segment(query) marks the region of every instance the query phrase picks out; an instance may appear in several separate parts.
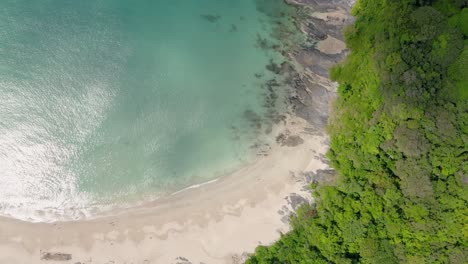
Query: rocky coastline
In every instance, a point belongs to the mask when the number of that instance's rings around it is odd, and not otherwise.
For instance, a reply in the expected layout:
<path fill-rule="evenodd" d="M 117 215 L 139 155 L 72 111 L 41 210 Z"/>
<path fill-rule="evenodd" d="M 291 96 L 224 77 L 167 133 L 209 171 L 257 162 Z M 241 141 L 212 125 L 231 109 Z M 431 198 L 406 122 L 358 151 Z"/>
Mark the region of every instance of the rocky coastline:
<path fill-rule="evenodd" d="M 304 17 L 296 19 L 299 28 L 306 36 L 308 42 L 314 44 L 306 47 L 299 47 L 287 54 L 293 63 L 287 66 L 288 82 L 293 89 L 290 94 L 289 99 L 290 106 L 293 114 L 306 120 L 315 128 L 322 131 L 326 128 L 331 109 L 331 104 L 336 95 L 337 84 L 331 81 L 329 70 L 340 61 L 344 60 L 349 51 L 346 47 L 343 32 L 346 26 L 352 24 L 354 20 L 350 13 L 355 0 L 284 0 L 288 4 L 298 8 L 307 10 L 305 19 Z"/>

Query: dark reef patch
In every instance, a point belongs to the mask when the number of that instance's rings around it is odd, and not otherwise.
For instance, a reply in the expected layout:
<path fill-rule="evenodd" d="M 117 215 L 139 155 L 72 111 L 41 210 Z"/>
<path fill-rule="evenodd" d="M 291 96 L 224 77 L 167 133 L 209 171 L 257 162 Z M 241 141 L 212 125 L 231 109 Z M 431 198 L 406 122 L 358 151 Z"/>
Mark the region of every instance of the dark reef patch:
<path fill-rule="evenodd" d="M 218 15 L 204 14 L 206 15 L 201 15 L 201 19 L 202 18 L 207 21 L 211 23 L 215 23 L 219 21 L 221 18 L 222 17 Z"/>
<path fill-rule="evenodd" d="M 276 63 L 271 59 L 269 63 L 269 64 L 266 65 L 266 69 L 271 72 L 278 75 L 281 73 L 281 67 L 280 65 Z"/>
<path fill-rule="evenodd" d="M 237 32 L 238 31 L 238 27 L 234 24 L 231 24 L 231 26 L 229 32 L 234 33 L 232 32 Z"/>
<path fill-rule="evenodd" d="M 251 126 L 252 127 L 258 129 L 256 130 L 261 130 L 263 121 L 260 115 L 255 112 L 251 110 L 246 110 L 244 113 L 244 117 L 250 122 Z"/>

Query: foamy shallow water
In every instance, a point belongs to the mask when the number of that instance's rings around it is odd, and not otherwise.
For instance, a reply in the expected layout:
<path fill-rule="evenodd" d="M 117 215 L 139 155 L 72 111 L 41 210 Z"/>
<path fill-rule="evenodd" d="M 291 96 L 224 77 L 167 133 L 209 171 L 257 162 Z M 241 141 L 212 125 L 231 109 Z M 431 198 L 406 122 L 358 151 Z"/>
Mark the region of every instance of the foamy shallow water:
<path fill-rule="evenodd" d="M 266 4 L 270 13 L 286 7 L 281 4 L 269 5 L 267 0 L 177 0 L 167 1 L 87 0 L 9 1 L 0 2 L 0 116 L 0 215 L 31 221 L 75 220 L 94 216 L 117 207 L 125 207 L 210 180 L 247 162 L 255 155 L 251 148 L 252 144 L 269 138 L 262 135 L 269 122 L 265 117 L 269 109 L 264 108 L 266 92 L 262 84 L 275 76 L 264 68 L 271 60 L 281 62 L 281 55 L 258 48 L 258 38 L 270 39 L 273 25 L 264 12 Z M 275 110 L 281 112 L 284 107 L 279 97 Z"/>

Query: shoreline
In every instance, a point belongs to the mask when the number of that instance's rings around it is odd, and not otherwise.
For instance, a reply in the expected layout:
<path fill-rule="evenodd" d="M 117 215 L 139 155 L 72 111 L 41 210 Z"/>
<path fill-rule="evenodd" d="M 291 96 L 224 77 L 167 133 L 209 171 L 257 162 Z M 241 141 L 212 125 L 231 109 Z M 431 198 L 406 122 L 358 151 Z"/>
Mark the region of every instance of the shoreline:
<path fill-rule="evenodd" d="M 243 263 L 257 245 L 269 245 L 289 230 L 289 219 L 299 205 L 312 201 L 309 188 L 310 183 L 314 181 L 333 180 L 327 177 L 330 169 L 325 158 L 328 147 L 328 138 L 324 131 L 330 111 L 330 107 L 336 92 L 336 85 L 329 80 L 328 69 L 346 56 L 347 52 L 341 32 L 346 25 L 352 22 L 349 12 L 353 0 L 324 0 L 285 0 L 288 4 L 312 9 L 307 20 L 299 26 L 308 37 L 318 40 L 313 49 L 302 49 L 289 54 L 290 59 L 302 67 L 300 71 L 293 67 L 287 71 L 287 80 L 295 88 L 289 98 L 290 114 L 280 132 L 282 139 L 264 156 L 259 157 L 252 162 L 227 175 L 200 184 L 196 184 L 153 201 L 131 208 L 113 211 L 114 215 L 105 215 L 95 218 L 68 222 L 32 223 L 0 216 L 0 263 L 115 263 L 177 263 L 182 264 L 197 263 Z"/>
<path fill-rule="evenodd" d="M 176 195 L 183 192 L 188 191 L 192 189 L 196 189 L 212 183 L 214 183 L 221 179 L 223 177 L 219 177 L 212 180 L 208 180 L 208 181 L 197 184 L 192 185 L 188 187 L 182 189 L 178 191 L 172 192 L 174 193 L 168 194 L 171 196 Z"/>
<path fill-rule="evenodd" d="M 231 261 L 235 259 L 243 259 L 259 244 L 268 244 L 278 238 L 279 234 L 289 231 L 288 219 L 300 203 L 306 202 L 303 197 L 310 197 L 307 186 L 313 174 L 320 170 L 325 170 L 329 167 L 322 159 L 327 150 L 327 136 L 306 134 L 301 131 L 305 122 L 293 119 L 289 121 L 288 129 L 297 128 L 291 134 L 301 133 L 304 143 L 293 147 L 277 145 L 268 156 L 260 158 L 255 162 L 241 169 L 212 183 L 188 190 L 118 214 L 84 221 L 48 223 L 31 223 L 10 219 L 0 218 L 1 233 L 0 252 L 0 263 L 48 263 L 43 257 L 51 259 L 70 255 L 71 259 L 61 263 L 171 263 L 242 263 Z M 178 257 L 189 260 L 185 262 L 177 261 Z"/>

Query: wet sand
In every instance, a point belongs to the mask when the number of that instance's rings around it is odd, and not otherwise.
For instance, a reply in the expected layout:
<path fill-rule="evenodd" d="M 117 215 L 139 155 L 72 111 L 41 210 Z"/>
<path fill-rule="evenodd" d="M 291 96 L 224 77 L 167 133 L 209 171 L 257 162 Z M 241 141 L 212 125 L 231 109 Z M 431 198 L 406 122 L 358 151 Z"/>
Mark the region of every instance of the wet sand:
<path fill-rule="evenodd" d="M 300 119 L 289 119 L 287 123 L 287 134 L 285 142 L 272 147 L 266 157 L 262 155 L 253 163 L 214 182 L 181 192 L 153 203 L 112 216 L 93 220 L 47 224 L 35 224 L 6 219 L 0 220 L 1 233 L 0 242 L 0 263 L 35 263 L 48 262 L 44 259 L 62 258 L 65 263 L 241 263 L 247 252 L 252 252 L 257 245 L 270 243 L 278 238 L 281 232 L 287 232 L 289 217 L 297 206 L 310 196 L 307 186 L 315 172 L 329 168 L 323 159 L 327 149 L 327 140 L 326 135 L 306 132 L 308 123 Z M 303 143 L 292 147 L 287 145 L 287 137 L 301 137 Z"/>

